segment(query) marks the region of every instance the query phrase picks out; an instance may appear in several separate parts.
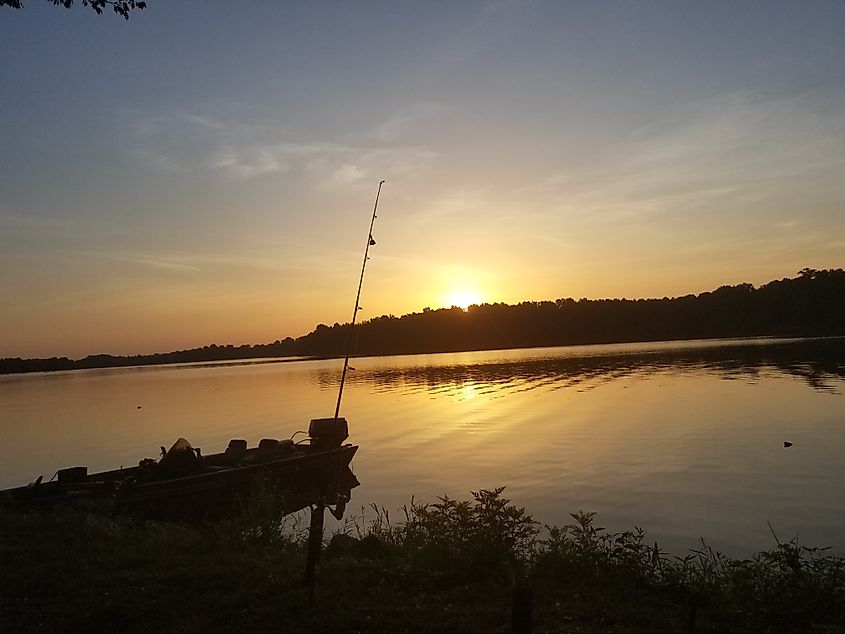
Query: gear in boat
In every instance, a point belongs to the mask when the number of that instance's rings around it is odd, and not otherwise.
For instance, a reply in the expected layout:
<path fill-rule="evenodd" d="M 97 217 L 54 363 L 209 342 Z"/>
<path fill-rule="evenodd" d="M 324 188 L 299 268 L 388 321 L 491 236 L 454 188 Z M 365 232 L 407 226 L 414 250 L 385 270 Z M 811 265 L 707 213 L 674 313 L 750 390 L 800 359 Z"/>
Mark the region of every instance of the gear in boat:
<path fill-rule="evenodd" d="M 145 458 L 135 467 L 88 474 L 87 467 L 79 466 L 60 469 L 48 483 L 40 476 L 30 485 L 0 492 L 3 497 L 23 505 L 47 505 L 82 499 L 113 498 L 119 509 L 149 516 L 197 519 L 229 513 L 242 507 L 258 487 L 271 491 L 284 501 L 283 512 L 292 512 L 326 499 L 341 515 L 354 487 L 359 485 L 349 466 L 358 447 L 344 442 L 348 436 L 347 421 L 340 418 L 312 419 L 307 436 L 296 443 L 293 438 L 281 440 L 266 438 L 250 449 L 244 439 L 233 439 L 222 453 L 206 455 L 181 437 L 167 451 L 162 446 L 160 460 Z"/>

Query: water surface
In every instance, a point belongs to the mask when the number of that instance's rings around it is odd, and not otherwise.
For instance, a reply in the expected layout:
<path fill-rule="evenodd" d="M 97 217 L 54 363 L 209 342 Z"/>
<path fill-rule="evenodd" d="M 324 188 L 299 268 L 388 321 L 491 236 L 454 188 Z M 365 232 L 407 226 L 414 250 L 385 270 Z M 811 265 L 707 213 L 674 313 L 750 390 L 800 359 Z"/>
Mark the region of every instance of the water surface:
<path fill-rule="evenodd" d="M 703 537 L 713 546 L 737 555 L 773 545 L 769 522 L 783 540 L 797 535 L 807 545 L 828 545 L 845 552 L 845 469 L 845 345 L 841 339 L 791 341 L 758 339 L 589 346 L 354 359 L 341 412 L 350 420 L 351 440 L 361 445 L 353 467 L 362 484 L 352 505 L 374 502 L 393 511 L 411 498 L 434 500 L 438 496 L 465 497 L 469 490 L 507 485 L 507 494 L 544 523 L 566 523 L 574 510 L 597 511 L 601 525 L 622 530 L 639 524 L 671 551 L 681 552 Z M 154 366 L 0 377 L 0 488 L 24 483 L 43 473 L 48 479 L 58 468 L 84 463 L 94 470 L 134 464 L 182 435 L 208 453 L 221 450 L 231 438 L 285 437 L 307 426 L 309 418 L 332 415 L 340 373 L 340 360 Z"/>

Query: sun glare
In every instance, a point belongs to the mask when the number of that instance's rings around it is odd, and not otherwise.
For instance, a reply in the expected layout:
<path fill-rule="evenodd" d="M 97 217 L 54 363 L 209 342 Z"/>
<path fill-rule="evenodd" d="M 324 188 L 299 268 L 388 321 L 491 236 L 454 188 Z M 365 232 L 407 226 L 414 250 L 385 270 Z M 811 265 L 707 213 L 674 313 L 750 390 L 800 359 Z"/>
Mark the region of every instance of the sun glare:
<path fill-rule="evenodd" d="M 444 296 L 444 303 L 447 307 L 456 306 L 466 310 L 471 304 L 479 304 L 483 302 L 483 298 L 479 292 L 470 290 L 457 290 L 449 293 Z"/>

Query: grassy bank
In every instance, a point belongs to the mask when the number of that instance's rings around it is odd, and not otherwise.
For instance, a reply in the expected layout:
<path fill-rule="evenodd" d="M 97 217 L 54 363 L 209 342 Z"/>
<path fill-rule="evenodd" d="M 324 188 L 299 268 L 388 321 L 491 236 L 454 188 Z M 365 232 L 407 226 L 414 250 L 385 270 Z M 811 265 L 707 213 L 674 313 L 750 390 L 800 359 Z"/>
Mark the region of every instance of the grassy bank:
<path fill-rule="evenodd" d="M 271 499 L 254 504 L 237 518 L 202 526 L 171 525 L 114 517 L 105 508 L 76 508 L 37 513 L 3 512 L 0 516 L 0 632 L 233 632 L 508 632 L 511 626 L 511 601 L 515 585 L 532 589 L 534 632 L 747 632 L 845 631 L 845 560 L 789 541 L 746 560 L 731 560 L 705 547 L 681 557 L 668 555 L 646 540 L 641 529 L 612 534 L 598 527 L 592 514 L 574 514 L 572 523 L 562 527 L 541 527 L 522 509 L 511 504 L 499 490 L 477 492 L 468 500 L 441 499 L 430 505 L 411 501 L 396 516 L 376 507 L 365 508 L 345 521 L 342 532 L 327 538 L 313 599 L 302 585 L 307 522 L 295 517 L 280 521 Z"/>

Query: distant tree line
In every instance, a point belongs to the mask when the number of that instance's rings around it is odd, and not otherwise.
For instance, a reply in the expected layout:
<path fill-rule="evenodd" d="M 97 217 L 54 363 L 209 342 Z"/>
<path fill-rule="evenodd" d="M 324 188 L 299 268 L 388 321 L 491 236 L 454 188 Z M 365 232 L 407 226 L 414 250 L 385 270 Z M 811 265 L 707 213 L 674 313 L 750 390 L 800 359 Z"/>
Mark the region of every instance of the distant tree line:
<path fill-rule="evenodd" d="M 294 356 L 295 339 L 289 337 L 284 340 L 265 344 L 235 346 L 231 344 L 219 346 L 215 344 L 208 345 L 198 348 L 144 355 L 118 356 L 106 354 L 91 355 L 81 359 L 75 360 L 64 357 L 56 357 L 37 359 L 7 358 L 0 359 L 0 374 L 9 373 L 53 371 L 146 365 L 222 361 L 268 357 L 281 357 Z"/>
<path fill-rule="evenodd" d="M 457 307 L 424 311 L 397 317 L 389 314 L 360 323 L 353 332 L 353 354 L 361 356 L 534 347 L 583 344 L 759 336 L 822 336 L 845 335 L 845 271 L 804 269 L 796 277 L 773 281 L 757 288 L 747 283 L 721 287 L 711 292 L 674 298 L 650 299 L 609 299 L 597 300 L 565 298 L 552 301 L 524 302 L 513 305 L 498 303 L 470 306 L 466 311 Z M 331 357 L 345 354 L 350 338 L 350 324 L 329 325 L 320 324 L 310 334 L 259 345 L 225 346 L 214 345 L 168 353 L 128 356 L 96 355 L 77 360 L 65 358 L 36 359 L 0 358 L 0 373 L 26 372 L 288 356 Z"/>

